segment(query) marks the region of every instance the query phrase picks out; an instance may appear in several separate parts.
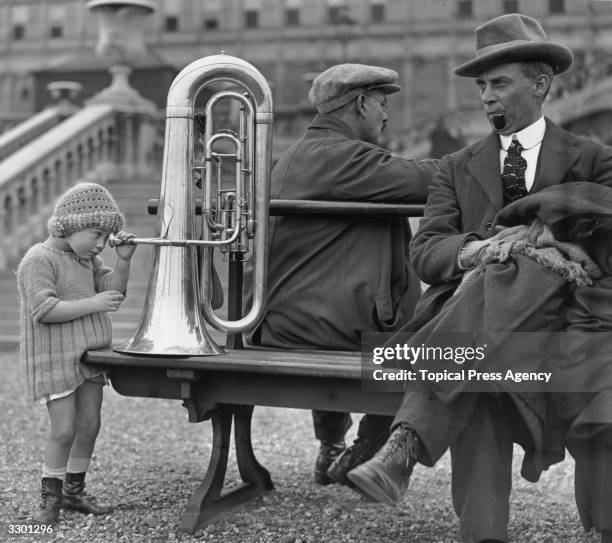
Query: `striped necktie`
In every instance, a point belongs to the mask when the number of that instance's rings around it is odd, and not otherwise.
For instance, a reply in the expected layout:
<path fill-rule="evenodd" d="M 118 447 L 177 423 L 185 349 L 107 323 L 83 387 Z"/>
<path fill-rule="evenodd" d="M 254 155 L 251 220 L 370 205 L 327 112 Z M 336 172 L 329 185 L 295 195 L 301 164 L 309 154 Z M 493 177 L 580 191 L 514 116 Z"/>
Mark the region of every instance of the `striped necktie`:
<path fill-rule="evenodd" d="M 521 155 L 522 147 L 515 135 L 508 149 L 503 168 L 502 179 L 505 203 L 510 203 L 523 197 L 528 193 L 526 188 L 525 179 L 525 171 L 527 166 L 527 162 Z"/>

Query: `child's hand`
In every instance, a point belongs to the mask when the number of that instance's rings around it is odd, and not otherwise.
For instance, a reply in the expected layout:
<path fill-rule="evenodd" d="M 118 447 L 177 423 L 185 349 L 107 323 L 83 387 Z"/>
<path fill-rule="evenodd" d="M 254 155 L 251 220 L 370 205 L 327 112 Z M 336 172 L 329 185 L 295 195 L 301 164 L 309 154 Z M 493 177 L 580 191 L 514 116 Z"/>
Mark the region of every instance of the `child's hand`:
<path fill-rule="evenodd" d="M 96 312 L 113 312 L 118 310 L 124 299 L 124 295 L 120 292 L 116 290 L 107 290 L 97 294 L 91 298 L 91 303 Z"/>
<path fill-rule="evenodd" d="M 134 234 L 123 231 L 119 231 L 116 235 L 115 249 L 119 258 L 126 261 L 130 260 L 136 248 L 136 245 L 128 242 L 128 240 L 135 238 Z"/>

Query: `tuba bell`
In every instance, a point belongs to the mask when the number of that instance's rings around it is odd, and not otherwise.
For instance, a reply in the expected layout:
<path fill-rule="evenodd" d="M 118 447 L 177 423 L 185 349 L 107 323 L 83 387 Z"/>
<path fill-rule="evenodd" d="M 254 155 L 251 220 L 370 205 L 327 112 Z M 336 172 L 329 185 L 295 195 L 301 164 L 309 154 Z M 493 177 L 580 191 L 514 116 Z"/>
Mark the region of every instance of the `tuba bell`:
<path fill-rule="evenodd" d="M 161 191 L 157 209 L 159 236 L 151 238 L 134 238 L 131 243 L 153 245 L 153 262 L 141 320 L 135 333 L 125 344 L 113 347 L 116 352 L 139 355 L 187 356 L 220 354 L 224 352 L 211 338 L 204 325 L 204 320 L 219 330 L 232 333 L 248 330 L 256 326 L 263 314 L 267 267 L 267 239 L 273 111 L 272 95 L 267 81 L 256 68 L 243 60 L 224 53 L 199 59 L 186 66 L 175 78 L 168 93 Z M 212 306 L 213 258 L 215 247 L 231 258 L 241 259 L 248 252 L 253 260 L 252 303 L 247 315 L 235 320 L 225 320 L 218 316 Z M 225 117 L 235 114 L 235 130 L 214 126 L 220 122 L 216 113 L 225 103 Z M 202 113 L 195 108 L 198 97 L 208 97 Z M 232 183 L 226 183 L 228 161 Z"/>

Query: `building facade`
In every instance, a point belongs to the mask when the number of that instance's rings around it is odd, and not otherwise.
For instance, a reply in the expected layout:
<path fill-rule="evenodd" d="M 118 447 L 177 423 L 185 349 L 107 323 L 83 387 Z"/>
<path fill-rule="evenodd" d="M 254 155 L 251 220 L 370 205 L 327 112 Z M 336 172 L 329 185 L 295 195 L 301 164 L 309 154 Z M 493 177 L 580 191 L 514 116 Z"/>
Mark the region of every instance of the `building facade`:
<path fill-rule="evenodd" d="M 157 10 L 148 17 L 146 40 L 154 58 L 178 71 L 194 59 L 223 51 L 244 58 L 258 67 L 272 84 L 278 121 L 276 137 L 293 137 L 302 130 L 312 112 L 306 96 L 312 76 L 334 63 L 355 62 L 384 65 L 399 71 L 403 92 L 390 100 L 390 132 L 398 134 L 443 115 L 478 109 L 478 95 L 473 80 L 454 76 L 453 68 L 473 55 L 475 26 L 502 13 L 519 12 L 536 17 L 542 22 L 551 38 L 563 42 L 573 50 L 577 59 L 576 69 L 558 83 L 555 93 L 569 92 L 594 70 L 607 71 L 607 58 L 612 50 L 612 2 L 604 0 L 155 0 Z M 86 0 L 0 0 L 0 118 L 26 116 L 41 107 L 40 90 L 35 88 L 35 73 L 71 62 L 79 52 L 94 50 L 97 34 L 96 18 L 86 8 Z M 160 77 L 158 93 L 165 93 L 170 81 Z"/>

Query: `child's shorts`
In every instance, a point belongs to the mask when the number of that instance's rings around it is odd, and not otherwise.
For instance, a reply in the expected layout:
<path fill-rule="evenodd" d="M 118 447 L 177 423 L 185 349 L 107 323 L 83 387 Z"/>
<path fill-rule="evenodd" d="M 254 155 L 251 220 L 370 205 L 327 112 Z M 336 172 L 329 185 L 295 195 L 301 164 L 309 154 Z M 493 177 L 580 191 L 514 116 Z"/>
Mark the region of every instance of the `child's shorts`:
<path fill-rule="evenodd" d="M 62 398 L 67 396 L 73 393 L 77 389 L 75 388 L 69 390 L 58 393 L 52 393 L 41 398 L 39 402 L 41 405 L 45 405 L 50 401 Z M 85 380 L 93 383 L 99 383 L 104 386 L 108 384 L 108 380 L 107 376 L 105 372 L 102 372 Z"/>

